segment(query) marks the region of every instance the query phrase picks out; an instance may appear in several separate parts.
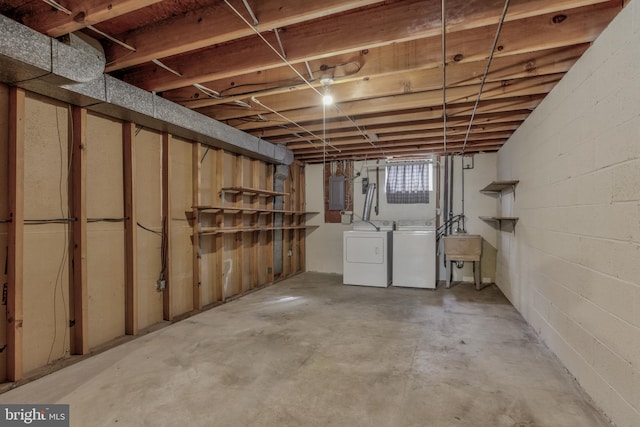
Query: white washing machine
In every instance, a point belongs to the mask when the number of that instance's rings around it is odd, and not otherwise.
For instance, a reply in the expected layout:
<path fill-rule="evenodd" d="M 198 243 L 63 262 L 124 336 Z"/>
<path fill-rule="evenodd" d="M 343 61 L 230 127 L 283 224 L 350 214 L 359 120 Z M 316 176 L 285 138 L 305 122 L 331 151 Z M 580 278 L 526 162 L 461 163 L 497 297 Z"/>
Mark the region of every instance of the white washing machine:
<path fill-rule="evenodd" d="M 385 287 L 389 286 L 392 278 L 392 231 L 394 227 L 393 221 L 383 221 L 378 220 L 369 222 L 361 221 L 354 223 L 352 230 L 343 232 L 343 284 L 350 285 Z"/>
<path fill-rule="evenodd" d="M 430 221 L 418 220 L 402 220 L 397 222 L 397 227 L 393 234 L 394 247 L 393 258 L 393 274 L 392 286 L 436 289 L 436 232 L 435 227 Z"/>

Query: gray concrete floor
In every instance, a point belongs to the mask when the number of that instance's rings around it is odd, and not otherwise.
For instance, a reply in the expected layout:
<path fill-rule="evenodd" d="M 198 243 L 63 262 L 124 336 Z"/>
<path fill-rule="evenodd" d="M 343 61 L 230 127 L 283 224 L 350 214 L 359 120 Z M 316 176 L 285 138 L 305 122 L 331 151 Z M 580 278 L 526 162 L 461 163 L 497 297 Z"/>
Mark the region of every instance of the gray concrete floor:
<path fill-rule="evenodd" d="M 607 421 L 592 405 L 556 359 L 494 285 L 477 293 L 471 284 L 459 284 L 449 290 L 441 288 L 435 291 L 397 288 L 380 289 L 341 285 L 341 276 L 305 273 L 125 344 L 1 395 L 0 403 L 70 403 L 72 426 L 394 426 L 608 426 Z"/>

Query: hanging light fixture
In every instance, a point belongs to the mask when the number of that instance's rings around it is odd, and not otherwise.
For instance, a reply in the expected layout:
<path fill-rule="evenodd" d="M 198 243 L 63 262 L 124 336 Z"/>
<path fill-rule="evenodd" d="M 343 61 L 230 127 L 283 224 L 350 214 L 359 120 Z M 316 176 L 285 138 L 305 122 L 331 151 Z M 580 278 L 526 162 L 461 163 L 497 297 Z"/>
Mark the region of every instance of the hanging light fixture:
<path fill-rule="evenodd" d="M 323 104 L 326 105 L 332 105 L 333 103 L 333 97 L 330 92 L 329 90 L 329 86 L 334 83 L 333 76 L 326 74 L 328 75 L 323 75 L 320 80 L 321 85 L 322 83 L 323 91 Z"/>

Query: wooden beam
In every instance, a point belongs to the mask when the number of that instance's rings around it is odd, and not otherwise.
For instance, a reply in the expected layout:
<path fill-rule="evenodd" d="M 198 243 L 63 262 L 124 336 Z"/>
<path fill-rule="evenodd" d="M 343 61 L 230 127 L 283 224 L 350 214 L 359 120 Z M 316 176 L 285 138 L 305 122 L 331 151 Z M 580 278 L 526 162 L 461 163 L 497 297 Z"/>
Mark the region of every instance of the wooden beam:
<path fill-rule="evenodd" d="M 268 282 L 273 282 L 275 277 L 274 270 L 275 265 L 274 256 L 274 240 L 275 230 L 267 232 L 266 242 L 267 252 L 267 277 Z M 265 188 L 270 191 L 274 191 L 274 180 L 275 166 L 269 163 L 267 166 Z M 267 203 L 267 209 L 274 209 L 275 204 L 274 201 L 274 197 L 269 197 Z M 272 213 L 269 217 L 271 226 L 274 224 L 274 218 L 275 214 Z"/>
<path fill-rule="evenodd" d="M 364 63 L 359 71 L 352 76 L 341 78 L 336 77 L 331 87 L 331 95 L 338 102 L 438 89 L 442 87 L 442 78 L 441 59 L 427 53 L 427 43 L 413 43 L 416 50 L 425 50 L 425 52 L 407 54 L 412 60 L 417 56 L 423 63 L 408 66 L 404 61 L 393 60 L 398 56 L 398 46 L 379 48 L 380 53 L 376 56 L 370 51 L 366 58 L 372 58 Z M 491 70 L 487 77 L 487 81 L 491 82 L 567 72 L 575 62 L 588 48 L 588 42 L 577 45 L 523 53 L 496 58 L 492 63 Z M 246 83 L 251 85 L 251 96 L 259 98 L 261 102 L 278 111 L 285 111 L 318 104 L 318 94 L 314 92 L 304 83 L 293 84 L 259 91 L 248 78 Z M 464 57 L 457 62 L 452 60 L 447 69 L 447 86 L 452 87 L 480 83 L 486 67 L 485 51 L 482 57 L 474 61 Z M 249 95 L 234 95 L 217 98 L 200 97 L 203 93 L 192 87 L 163 93 L 164 98 L 172 100 L 190 108 L 199 108 L 227 103 L 236 100 L 250 101 Z M 268 112 L 257 104 L 252 104 L 252 109 L 232 109 L 227 107 L 214 117 L 219 120 Z M 242 79 L 235 78 L 232 87 L 217 81 L 205 83 L 206 87 L 224 90 L 233 87 L 242 87 Z M 264 78 L 261 73 L 249 75 L 255 80 Z M 529 39 L 532 44 L 532 48 L 537 49 L 533 39 Z M 315 86 L 320 87 L 320 83 L 316 81 Z M 324 61 L 331 63 L 329 58 Z"/>
<path fill-rule="evenodd" d="M 234 237 L 233 264 L 237 266 L 235 275 L 234 276 L 235 290 L 239 296 L 243 291 L 243 282 L 244 262 L 245 260 L 243 254 L 243 233 L 236 233 Z M 244 187 L 243 172 L 243 155 L 235 155 L 233 185 L 240 187 Z M 236 214 L 234 217 L 234 226 L 242 229 L 244 218 L 242 214 Z M 242 193 L 240 193 L 234 196 L 235 203 L 234 204 L 239 207 L 244 207 L 244 197 Z"/>
<path fill-rule="evenodd" d="M 390 111 L 386 113 L 363 114 L 358 116 L 358 124 L 369 129 L 379 127 L 387 128 L 402 127 L 411 122 L 422 122 L 427 121 L 442 124 L 442 106 L 425 107 L 396 112 Z M 496 117 L 507 116 L 511 114 L 528 114 L 541 102 L 545 94 L 540 94 L 531 96 L 517 97 L 508 99 L 488 100 L 481 101 L 476 112 L 476 119 L 490 121 Z M 280 137 L 289 136 L 298 129 L 292 125 L 288 127 L 277 126 L 253 130 L 249 132 L 256 136 L 276 143 L 280 142 Z M 448 118 L 469 121 L 475 103 L 460 103 L 447 108 Z M 345 118 L 341 118 L 326 123 L 326 131 L 331 132 L 339 132 L 344 131 L 359 132 L 354 127 L 352 122 Z M 305 124 L 305 128 L 313 132 L 323 132 L 323 123 L 310 122 Z M 300 130 L 300 142 L 312 136 Z"/>
<path fill-rule="evenodd" d="M 327 157 L 338 156 L 345 156 L 355 154 L 359 154 L 364 151 L 368 150 L 376 153 L 380 152 L 385 153 L 391 150 L 398 149 L 418 149 L 427 146 L 438 146 L 443 145 L 442 138 L 434 138 L 429 140 L 419 139 L 404 141 L 400 143 L 380 144 L 374 147 L 367 144 L 354 145 L 342 148 L 340 152 L 327 153 Z M 501 142 L 507 141 L 511 137 L 512 133 L 497 133 L 485 138 L 471 135 L 468 139 L 468 143 Z M 320 150 L 314 150 L 312 151 L 295 151 L 294 155 L 296 159 L 301 160 L 311 157 L 322 157 L 324 153 Z M 464 135 L 456 138 L 448 138 L 448 147 L 451 144 L 464 142 Z"/>
<path fill-rule="evenodd" d="M 375 126 L 367 127 L 367 131 L 376 135 L 380 138 L 399 136 L 414 132 L 431 132 L 438 131 L 441 136 L 443 125 L 441 118 L 440 120 L 434 120 L 401 124 L 394 127 L 388 125 L 377 127 Z M 521 124 L 529 115 L 531 111 L 521 112 L 516 112 L 510 115 L 506 113 L 484 115 L 480 114 L 474 118 L 472 130 L 480 130 L 485 131 L 493 126 L 500 126 L 508 124 Z M 321 144 L 321 139 L 316 139 L 310 135 L 305 140 L 298 137 L 284 138 L 269 141 L 273 143 L 286 144 L 288 149 L 297 148 L 310 148 Z M 336 132 L 327 132 L 327 138 L 331 138 L 332 144 L 351 138 L 359 142 L 363 141 L 362 134 L 352 126 L 351 130 L 340 131 Z M 447 127 L 450 132 L 459 133 L 464 130 L 466 131 L 470 118 L 456 118 L 447 121 Z"/>
<path fill-rule="evenodd" d="M 318 58 L 365 50 L 389 44 L 421 39 L 427 46 L 440 45 L 440 3 L 411 0 L 392 3 L 339 16 L 331 20 L 321 20 L 290 28 L 282 35 L 284 44 L 287 48 L 287 60 L 291 63 L 299 63 Z M 198 51 L 197 54 L 164 59 L 164 63 L 181 74 L 180 78 L 156 65 L 142 66 L 124 74 L 124 81 L 151 91 L 164 91 L 199 83 L 276 68 L 282 66 L 281 60 L 257 38 L 251 41 L 240 40 Z M 508 21 L 502 28 L 500 41 L 502 49 L 496 53 L 496 57 L 511 55 L 533 50 L 541 50 L 593 41 L 620 9 L 620 2 L 611 0 L 606 3 L 579 9 L 566 10 L 562 12 L 569 17 L 560 24 L 553 24 L 552 19 L 558 5 L 566 1 L 551 2 L 544 0 L 534 0 L 526 3 L 526 8 L 531 8 L 529 14 L 508 14 L 526 19 Z M 490 1 L 500 5 L 492 10 L 490 19 L 483 17 L 466 21 L 458 27 L 453 25 L 448 28 L 447 46 L 449 52 L 462 55 L 465 61 L 485 59 L 491 47 L 503 2 Z M 440 49 L 429 49 L 427 53 L 432 63 L 436 64 L 442 61 Z M 537 34 L 534 42 L 522 34 Z M 554 12 L 541 16 L 542 11 L 550 9 Z M 362 23 L 354 32 L 353 22 Z M 416 16 L 426 17 L 417 23 Z"/>
<path fill-rule="evenodd" d="M 379 141 L 373 146 L 365 142 L 364 143 L 352 144 L 344 146 L 340 146 L 340 152 L 330 152 L 329 155 L 340 154 L 346 155 L 350 152 L 366 149 L 375 150 L 384 150 L 402 147 L 411 147 L 422 146 L 426 144 L 442 144 L 442 135 L 437 137 L 425 138 L 415 138 L 389 142 Z M 507 140 L 513 133 L 513 131 L 506 131 L 504 132 L 489 132 L 485 134 L 481 133 L 477 134 L 470 134 L 468 140 L 474 142 L 478 141 L 497 140 Z M 322 155 L 323 151 L 320 149 L 305 150 L 299 149 L 293 151 L 297 159 L 305 156 Z M 452 136 L 447 138 L 448 142 L 462 142 L 466 139 L 464 134 Z"/>
<path fill-rule="evenodd" d="M 8 185 L 8 198 L 11 223 L 8 228 L 8 277 L 7 300 L 7 380 L 12 381 L 19 381 L 23 375 L 23 266 L 24 244 L 24 147 L 25 139 L 24 135 L 25 117 L 25 90 L 10 86 L 9 93 L 9 127 L 8 131 L 9 141 L 8 169 L 9 173 Z"/>
<path fill-rule="evenodd" d="M 404 148 L 386 151 L 385 154 L 368 149 L 358 152 L 327 157 L 326 160 L 359 160 L 383 158 L 390 155 L 396 156 L 423 156 L 435 154 L 443 154 L 444 152 L 442 143 L 438 145 L 424 146 L 409 148 Z M 480 144 L 466 145 L 465 153 L 498 151 L 506 140 L 498 142 L 488 142 L 486 144 Z M 323 156 L 317 156 L 310 157 L 304 157 L 297 159 L 306 163 L 323 163 Z M 463 145 L 459 143 L 446 147 L 449 154 L 460 152 Z"/>
<path fill-rule="evenodd" d="M 432 140 L 442 140 L 443 134 L 442 125 L 439 129 L 435 129 L 423 131 L 403 132 L 399 132 L 391 134 L 380 134 L 378 140 L 373 143 L 376 146 L 382 146 L 386 144 L 392 144 L 401 143 L 413 140 L 429 141 Z M 518 128 L 522 122 L 508 122 L 489 125 L 472 126 L 470 135 L 478 137 L 489 134 L 500 133 L 506 133 L 510 134 Z M 336 138 L 331 140 L 332 145 L 342 150 L 346 147 L 357 145 L 371 145 L 361 137 L 357 138 Z M 295 151 L 324 150 L 324 144 L 320 142 L 311 144 L 303 143 L 289 144 L 287 148 Z M 454 129 L 447 128 L 447 137 L 464 137 L 467 131 L 466 127 L 460 126 Z"/>
<path fill-rule="evenodd" d="M 303 164 L 300 164 L 299 171 L 299 182 L 298 186 L 299 204 L 296 210 L 302 211 L 306 211 L 306 179 L 305 168 Z M 306 271 L 306 238 L 307 230 L 301 230 L 299 243 L 300 261 L 300 269 L 302 272 Z M 306 215 L 301 215 L 298 225 L 306 225 L 307 217 Z"/>
<path fill-rule="evenodd" d="M 200 279 L 201 275 L 201 255 L 199 234 L 200 230 L 200 215 L 198 210 L 194 208 L 192 214 L 194 217 L 192 233 L 193 249 L 193 304 L 194 310 L 202 310 L 201 285 Z M 200 152 L 201 144 L 195 141 L 192 145 L 192 206 L 201 206 L 201 200 L 200 189 L 201 185 L 201 169 Z"/>
<path fill-rule="evenodd" d="M 260 266 L 259 261 L 259 253 L 260 249 L 261 233 L 252 233 L 252 245 L 250 269 L 251 275 L 251 288 L 256 288 L 259 284 L 259 270 Z M 264 184 L 260 179 L 260 160 L 254 159 L 250 160 L 251 166 L 251 188 L 263 188 Z M 255 209 L 259 208 L 260 198 L 254 196 L 251 207 Z M 261 215 L 255 215 L 253 221 L 253 226 L 258 227 Z"/>
<path fill-rule="evenodd" d="M 214 285 L 216 301 L 225 301 L 224 285 L 225 281 L 224 273 L 224 234 L 217 234 L 215 237 L 215 250 L 216 274 L 214 277 L 215 282 Z M 224 185 L 224 151 L 221 149 L 217 149 L 211 154 L 215 154 L 215 168 L 214 197 L 222 197 L 221 190 Z M 219 211 L 216 216 L 216 227 L 220 228 L 224 228 L 224 215 L 223 211 Z M 225 200 L 219 200 L 218 205 L 222 205 Z"/>
<path fill-rule="evenodd" d="M 86 134 L 87 112 L 85 108 L 73 107 L 71 112 L 72 126 L 71 140 L 72 148 L 72 215 L 76 220 L 72 226 L 73 252 L 73 272 L 71 285 L 72 289 L 71 310 L 74 321 L 72 329 L 72 354 L 82 355 L 88 353 L 89 349 L 88 341 L 88 311 L 87 266 L 87 224 L 86 201 Z"/>
<path fill-rule="evenodd" d="M 99 23 L 151 5 L 159 2 L 162 0 L 89 0 L 85 1 L 71 0 L 64 3 L 66 8 L 72 12 L 68 14 L 50 7 L 44 11 L 23 17 L 23 23 L 35 30 L 45 34 L 51 37 L 58 37 Z"/>
<path fill-rule="evenodd" d="M 173 320 L 172 293 L 171 258 L 171 231 L 172 227 L 171 212 L 171 155 L 172 135 L 163 131 L 162 138 L 162 212 L 166 245 L 164 249 L 165 251 L 165 288 L 163 292 L 163 319 L 169 321 Z"/>
<path fill-rule="evenodd" d="M 137 255 L 137 224 L 136 191 L 135 178 L 136 174 L 135 135 L 136 128 L 134 123 L 130 122 L 124 122 L 122 130 L 123 140 L 123 163 L 124 185 L 125 233 L 125 260 L 126 264 L 125 268 L 126 272 L 125 291 L 125 333 L 128 335 L 137 335 L 138 331 L 138 315 Z"/>
<path fill-rule="evenodd" d="M 136 52 L 123 56 L 123 49 L 114 45 L 106 51 L 108 61 L 107 72 L 110 72 L 144 63 L 157 58 L 162 58 L 252 35 L 255 33 L 223 2 L 166 20 L 153 25 L 118 36 L 137 48 Z M 292 0 L 262 0 L 253 3 L 252 7 L 260 22 L 257 28 L 262 32 L 275 28 L 280 28 L 313 19 L 380 2 L 380 0 L 327 0 L 319 2 Z M 240 3 L 235 1 L 236 8 Z"/>
<path fill-rule="evenodd" d="M 289 166 L 291 171 L 288 178 L 291 182 L 290 187 L 291 198 L 290 199 L 290 210 L 296 211 L 300 211 L 299 190 L 299 165 L 294 163 Z M 300 251 L 300 235 L 303 230 L 296 229 L 291 230 L 292 240 L 291 248 L 292 253 L 291 260 L 291 274 L 295 273 L 299 271 Z M 299 225 L 298 222 L 298 217 L 291 215 L 289 218 L 290 225 L 295 226 Z"/>
<path fill-rule="evenodd" d="M 327 108 L 327 121 L 345 119 L 344 114 L 354 117 L 363 114 L 385 113 L 390 114 L 398 114 L 403 110 L 435 108 L 441 108 L 442 100 L 442 90 L 437 90 L 416 93 L 412 93 L 374 98 L 350 102 L 344 102 L 340 104 L 341 113 L 332 108 Z M 544 76 L 513 80 L 502 82 L 490 82 L 484 85 L 482 100 L 493 100 L 513 98 L 531 95 L 546 94 L 552 90 L 564 74 L 554 74 Z M 457 87 L 447 90 L 447 104 L 452 107 L 465 103 L 471 105 L 470 110 L 473 110 L 473 106 L 479 90 L 479 85 L 471 85 L 462 87 Z M 300 124 L 318 119 L 318 111 L 321 106 L 285 112 L 286 117 Z M 254 129 L 265 126 L 264 122 L 245 122 L 236 127 L 243 130 Z M 282 119 L 274 114 L 263 114 L 264 119 L 282 124 Z M 436 118 L 426 116 L 424 118 Z"/>

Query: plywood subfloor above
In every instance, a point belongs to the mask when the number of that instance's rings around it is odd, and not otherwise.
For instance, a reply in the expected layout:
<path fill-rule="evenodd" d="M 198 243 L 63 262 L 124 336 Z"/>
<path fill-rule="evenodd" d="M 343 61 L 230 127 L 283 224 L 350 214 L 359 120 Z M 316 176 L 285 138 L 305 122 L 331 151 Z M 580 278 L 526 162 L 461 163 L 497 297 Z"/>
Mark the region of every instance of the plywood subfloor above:
<path fill-rule="evenodd" d="M 273 143 L 288 146 L 300 161 L 314 163 L 338 159 L 367 159 L 423 156 L 435 153 L 497 151 L 625 5 L 619 0 L 513 0 L 509 4 L 480 97 L 480 88 L 505 4 L 504 0 L 469 1 L 377 0 L 333 0 L 315 1 L 281 0 L 212 2 L 147 0 L 138 2 L 97 0 L 92 8 L 81 2 L 69 5 L 69 13 L 57 11 L 43 2 L 8 2 L 2 13 L 54 38 L 72 31 L 83 31 L 99 39 L 106 51 L 107 73 Z M 91 24 L 120 42 L 116 43 L 85 28 Z M 336 103 L 323 109 L 322 98 L 327 90 Z M 441 25 L 442 3 L 445 7 L 445 26 Z M 442 31 L 447 35 L 443 59 Z"/>

